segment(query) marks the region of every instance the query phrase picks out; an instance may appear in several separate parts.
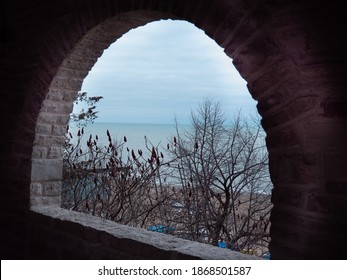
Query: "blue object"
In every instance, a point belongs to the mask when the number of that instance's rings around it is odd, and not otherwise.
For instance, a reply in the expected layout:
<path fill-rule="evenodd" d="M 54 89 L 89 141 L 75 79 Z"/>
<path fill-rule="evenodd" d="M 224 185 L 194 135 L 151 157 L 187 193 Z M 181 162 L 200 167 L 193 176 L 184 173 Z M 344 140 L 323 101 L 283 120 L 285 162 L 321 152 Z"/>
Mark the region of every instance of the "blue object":
<path fill-rule="evenodd" d="M 169 228 L 168 226 L 160 225 L 155 225 L 151 227 L 147 229 L 147 230 L 155 232 L 165 233 L 169 232 Z M 172 226 L 170 230 L 173 231 L 174 231 L 175 228 Z"/>
<path fill-rule="evenodd" d="M 223 248 L 227 248 L 227 246 L 226 242 L 222 241 L 218 241 L 218 247 Z"/>
<path fill-rule="evenodd" d="M 262 256 L 264 260 L 265 259 L 266 260 L 270 260 L 271 255 L 269 254 L 271 253 L 267 253 Z"/>

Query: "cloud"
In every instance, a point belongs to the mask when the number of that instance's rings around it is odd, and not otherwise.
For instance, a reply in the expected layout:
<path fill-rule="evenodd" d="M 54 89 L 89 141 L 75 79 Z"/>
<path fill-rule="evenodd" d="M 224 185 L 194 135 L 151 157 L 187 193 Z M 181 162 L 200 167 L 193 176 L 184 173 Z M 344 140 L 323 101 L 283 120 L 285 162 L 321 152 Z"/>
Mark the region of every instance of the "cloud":
<path fill-rule="evenodd" d="M 240 76 L 232 64 L 232 61 L 215 42 L 208 37 L 200 30 L 188 22 L 170 20 L 154 22 L 135 29 L 125 34 L 107 49 L 95 65 L 83 83 L 82 90 L 88 92 L 90 96 L 101 95 L 105 98 L 98 104 L 99 116 L 98 121 L 133 122 L 173 122 L 174 112 L 184 123 L 189 121 L 191 109 L 197 106 L 203 98 L 209 96 L 222 101 L 224 107 L 228 110 L 234 110 L 241 107 L 248 108 L 255 107 L 255 103 L 251 98 L 246 87 L 246 83 Z"/>

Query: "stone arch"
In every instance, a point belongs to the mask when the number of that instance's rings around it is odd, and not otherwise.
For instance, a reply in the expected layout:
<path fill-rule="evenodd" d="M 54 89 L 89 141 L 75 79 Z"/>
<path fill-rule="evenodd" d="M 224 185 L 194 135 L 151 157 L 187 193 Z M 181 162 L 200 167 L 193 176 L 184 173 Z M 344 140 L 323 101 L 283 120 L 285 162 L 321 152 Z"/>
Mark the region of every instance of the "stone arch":
<path fill-rule="evenodd" d="M 185 4 L 157 5 L 155 1 L 147 4 L 142 1 L 132 1 L 131 3 L 107 6 L 87 6 L 82 8 L 84 18 L 78 23 L 87 29 L 74 35 L 67 36 L 68 43 L 64 42 L 65 48 L 60 47 L 61 43 L 54 47 L 60 48 L 61 57 L 60 64 L 52 65 L 51 61 L 47 62 L 48 66 L 55 67 L 54 75 L 48 86 L 48 92 L 44 95 L 41 108 L 37 119 L 32 161 L 31 188 L 30 205 L 59 205 L 62 163 L 61 162 L 62 146 L 69 116 L 72 109 L 72 103 L 76 98 L 78 91 L 81 87 L 83 80 L 106 48 L 129 30 L 156 20 L 167 19 L 181 19 L 190 21 L 203 30 L 220 45 L 225 47 L 225 52 L 232 57 L 239 44 L 249 37 L 254 38 L 259 41 L 259 36 L 253 33 L 262 33 L 257 30 L 261 23 L 250 15 L 252 7 L 242 2 L 229 3 L 227 4 L 222 1 L 208 2 L 198 5 Z M 245 65 L 241 54 L 234 61 L 241 74 L 246 78 L 255 70 Z M 252 67 L 262 67 L 262 61 L 259 61 L 257 66 L 251 61 Z M 257 54 L 252 50 L 246 51 L 253 54 L 253 61 Z M 249 16 L 253 21 L 244 20 Z M 53 55 L 51 51 L 46 55 Z M 113 13 L 108 12 L 115 9 Z M 262 60 L 266 58 L 263 54 Z M 266 37 L 265 41 L 270 38 Z"/>
<path fill-rule="evenodd" d="M 344 17 L 338 6 L 314 3 L 302 5 L 285 1 L 222 1 L 144 0 L 122 1 L 91 1 L 64 2 L 54 10 L 43 4 L 37 12 L 46 11 L 53 19 L 37 17 L 27 27 L 16 22 L 9 29 L 8 40 L 18 43 L 33 41 L 31 48 L 38 47 L 39 52 L 21 53 L 21 48 L 11 50 L 11 58 L 26 62 L 30 76 L 17 78 L 24 84 L 20 88 L 25 98 L 24 102 L 11 97 L 9 103 L 16 102 L 22 106 L 9 112 L 9 119 L 14 116 L 16 127 L 8 139 L 15 139 L 13 147 L 21 146 L 14 158 L 10 152 L 6 158 L 10 164 L 2 172 L 10 171 L 12 178 L 3 176 L 8 184 L 15 182 L 19 190 L 26 190 L 31 177 L 31 205 L 59 205 L 59 177 L 62 137 L 68 120 L 67 115 L 72 109 L 71 105 L 84 77 L 109 43 L 101 34 L 88 40 L 88 33 L 95 28 L 114 33 L 113 41 L 128 29 L 155 19 L 166 18 L 179 18 L 192 22 L 225 49 L 226 53 L 234 59 L 234 63 L 242 76 L 247 80 L 250 93 L 258 102 L 258 109 L 263 118 L 262 123 L 267 133 L 267 143 L 270 155 L 270 172 L 275 187 L 273 195 L 274 208 L 271 219 L 271 253 L 274 258 L 342 258 L 346 255 L 346 242 L 347 230 L 346 163 L 347 153 L 344 140 L 347 135 L 345 85 L 342 77 L 346 74 L 344 44 L 340 43 L 339 21 L 335 22 L 335 14 Z M 129 21 L 117 34 L 113 28 L 107 30 L 107 22 L 118 18 L 123 22 Z M 84 63 L 77 54 L 88 55 L 88 44 L 97 46 L 88 63 Z M 12 197 L 13 204 L 28 203 L 27 192 Z M 136 11 L 131 18 L 124 13 Z M 19 36 L 16 30 L 27 31 Z M 23 134 L 27 137 L 27 141 L 20 139 Z M 35 136 L 35 144 L 32 152 L 32 141 Z M 320 20 L 328 17 L 328 22 Z"/>

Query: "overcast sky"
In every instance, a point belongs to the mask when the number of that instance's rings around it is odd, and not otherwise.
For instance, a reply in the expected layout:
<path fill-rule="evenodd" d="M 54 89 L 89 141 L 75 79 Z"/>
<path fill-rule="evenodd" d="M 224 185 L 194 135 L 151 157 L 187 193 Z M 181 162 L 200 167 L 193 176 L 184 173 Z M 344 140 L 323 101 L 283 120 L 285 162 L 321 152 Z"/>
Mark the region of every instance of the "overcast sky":
<path fill-rule="evenodd" d="M 232 61 L 214 41 L 193 25 L 186 21 L 157 21 L 135 29 L 124 35 L 108 48 L 94 66 L 83 83 L 82 90 L 88 92 L 89 96 L 101 95 L 105 98 L 99 102 L 97 108 L 99 112 L 98 122 L 147 123 L 173 123 L 176 115 L 179 123 L 189 123 L 191 110 L 197 107 L 205 98 L 210 97 L 222 103 L 224 111 L 229 114 L 241 108 L 245 112 L 255 112 L 256 103 L 247 91 L 246 84 L 234 67 Z"/>

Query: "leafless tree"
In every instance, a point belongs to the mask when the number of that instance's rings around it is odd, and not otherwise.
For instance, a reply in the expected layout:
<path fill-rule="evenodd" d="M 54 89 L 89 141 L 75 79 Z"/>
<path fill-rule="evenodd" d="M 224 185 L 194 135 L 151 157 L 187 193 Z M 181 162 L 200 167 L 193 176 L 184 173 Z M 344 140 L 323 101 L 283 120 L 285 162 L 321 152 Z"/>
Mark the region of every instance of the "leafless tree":
<path fill-rule="evenodd" d="M 174 138 L 170 152 L 175 161 L 170 165 L 176 170 L 175 175 L 179 184 L 178 190 L 179 194 L 181 218 L 176 224 L 176 228 L 182 237 L 203 242 L 211 243 L 216 246 L 220 240 L 225 240 L 230 249 L 261 254 L 263 249 L 266 250 L 269 240 L 269 215 L 271 208 L 270 196 L 271 186 L 268 170 L 268 161 L 263 132 L 259 124 L 253 120 L 243 117 L 240 112 L 232 119 L 232 123 L 227 123 L 219 104 L 210 100 L 205 100 L 196 112 L 192 112 L 192 129 L 182 133 L 177 128 L 177 137 Z"/>

